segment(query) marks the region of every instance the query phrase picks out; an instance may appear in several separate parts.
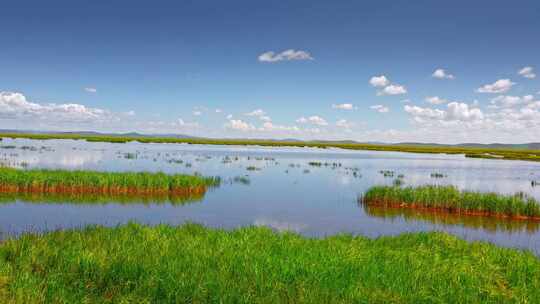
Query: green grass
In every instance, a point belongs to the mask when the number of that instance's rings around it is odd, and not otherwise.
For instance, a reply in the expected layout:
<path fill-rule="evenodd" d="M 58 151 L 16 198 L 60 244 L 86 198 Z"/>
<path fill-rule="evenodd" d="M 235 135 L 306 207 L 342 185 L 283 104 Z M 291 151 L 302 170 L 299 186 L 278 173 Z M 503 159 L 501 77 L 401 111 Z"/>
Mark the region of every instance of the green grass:
<path fill-rule="evenodd" d="M 0 192 L 9 193 L 61 193 L 74 194 L 85 193 L 119 195 L 132 195 L 139 194 L 143 195 L 164 194 L 181 194 L 204 193 L 207 187 L 216 185 L 220 182 L 218 178 L 213 178 L 178 174 L 170 175 L 162 173 L 138 172 L 108 172 L 86 171 L 51 170 L 40 169 L 24 170 L 0 167 Z"/>
<path fill-rule="evenodd" d="M 495 193 L 486 193 L 467 191 L 461 191 L 452 186 L 428 186 L 412 187 L 376 186 L 371 188 L 363 195 L 362 200 L 365 204 L 372 205 L 408 208 L 424 208 L 459 213 L 479 213 L 483 215 L 540 218 L 540 206 L 538 202 L 533 199 L 522 194 L 510 195 L 503 195 Z"/>
<path fill-rule="evenodd" d="M 480 242 L 470 243 L 443 233 L 419 233 L 373 239 L 343 235 L 319 239 L 309 239 L 291 233 L 279 234 L 265 228 L 245 228 L 232 231 L 214 230 L 191 224 L 180 227 L 164 226 L 146 227 L 134 223 L 115 228 L 91 227 L 78 231 L 60 231 L 42 235 L 27 234 L 18 239 L 5 241 L 0 247 L 0 302 L 5 303 L 504 303 L 538 303 L 540 296 L 540 260 L 531 253 L 498 247 Z"/>
<path fill-rule="evenodd" d="M 449 146 L 407 145 L 385 145 L 354 143 L 330 142 L 307 141 L 309 142 L 258 140 L 190 138 L 154 137 L 132 136 L 81 135 L 83 134 L 35 134 L 13 133 L 0 133 L 0 137 L 9 138 L 23 138 L 40 140 L 55 139 L 63 139 L 84 140 L 92 142 L 100 142 L 123 143 L 134 141 L 145 143 L 179 143 L 198 144 L 221 145 L 248 145 L 271 146 L 283 146 L 306 147 L 328 148 L 332 147 L 345 149 L 360 150 L 386 151 L 420 153 L 432 153 L 463 154 L 467 157 L 477 158 L 498 159 L 517 160 L 540 161 L 540 150 L 519 149 L 477 148 Z"/>

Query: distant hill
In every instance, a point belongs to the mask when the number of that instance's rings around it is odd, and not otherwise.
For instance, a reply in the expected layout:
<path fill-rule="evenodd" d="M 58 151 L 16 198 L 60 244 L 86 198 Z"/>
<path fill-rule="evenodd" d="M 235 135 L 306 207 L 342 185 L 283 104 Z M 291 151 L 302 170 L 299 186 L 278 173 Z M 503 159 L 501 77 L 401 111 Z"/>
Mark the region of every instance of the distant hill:
<path fill-rule="evenodd" d="M 292 138 L 276 139 L 233 138 L 226 138 L 230 140 L 250 140 L 276 142 L 280 141 L 293 142 L 297 142 L 335 144 L 361 144 L 384 145 L 428 146 L 435 147 L 454 147 L 473 148 L 496 149 L 521 149 L 540 150 L 540 142 L 532 143 L 513 144 L 493 143 L 488 144 L 474 143 L 447 144 L 431 143 L 410 142 L 388 143 L 372 141 L 368 142 L 360 142 L 352 140 L 304 140 Z M 118 133 L 106 133 L 91 131 L 70 131 L 66 132 L 52 131 L 17 130 L 0 129 L 0 133 L 29 134 L 55 134 L 74 135 L 97 136 L 124 137 L 170 138 L 185 139 L 207 139 L 203 137 L 198 137 L 181 134 L 144 134 L 136 132 Z"/>

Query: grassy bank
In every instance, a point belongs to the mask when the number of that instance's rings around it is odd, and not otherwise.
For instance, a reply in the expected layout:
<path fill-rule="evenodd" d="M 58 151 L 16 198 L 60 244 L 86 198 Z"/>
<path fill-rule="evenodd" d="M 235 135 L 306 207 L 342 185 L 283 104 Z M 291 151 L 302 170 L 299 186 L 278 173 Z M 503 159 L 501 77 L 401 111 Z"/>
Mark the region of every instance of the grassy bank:
<path fill-rule="evenodd" d="M 188 138 L 155 137 L 133 136 L 116 136 L 94 135 L 72 134 L 34 134 L 12 133 L 0 133 L 0 137 L 11 138 L 23 138 L 40 140 L 57 139 L 62 139 L 85 140 L 93 142 L 100 142 L 123 143 L 134 141 L 145 143 L 179 143 L 198 144 L 221 145 L 248 145 L 271 146 L 315 147 L 320 148 L 328 148 L 332 147 L 345 149 L 360 150 L 386 151 L 420 153 L 432 153 L 463 154 L 467 157 L 479 158 L 498 159 L 517 160 L 540 161 L 540 150 L 516 149 L 495 149 L 473 148 L 449 146 L 409 145 L 386 145 L 332 142 L 323 142 L 311 141 L 307 142 L 297 141 L 246 140 L 224 139 Z"/>
<path fill-rule="evenodd" d="M 150 196 L 157 195 L 184 195 L 201 194 L 205 192 L 208 186 L 214 186 L 219 183 L 219 179 L 179 174 L 169 175 L 163 173 L 135 172 L 109 172 L 54 170 L 24 170 L 0 167 L 0 192 L 5 193 L 64 194 L 98 194 L 118 196 L 123 195 L 127 196 L 134 195 Z"/>
<path fill-rule="evenodd" d="M 444 303 L 534 303 L 540 299 L 540 260 L 530 253 L 501 248 L 485 243 L 469 243 L 444 233 L 419 233 L 373 239 L 344 235 L 318 239 L 309 239 L 293 234 L 277 234 L 266 228 L 247 228 L 231 231 L 213 230 L 197 225 L 148 227 L 134 224 L 114 228 L 92 227 L 79 231 L 61 231 L 43 235 L 26 235 L 16 240 L 8 240 L 0 246 L 0 299 L 2 303 L 210 303 Z"/>
<path fill-rule="evenodd" d="M 437 211 L 466 214 L 515 218 L 524 218 L 540 220 L 540 204 L 533 199 L 520 194 L 512 195 L 503 195 L 495 193 L 486 193 L 466 191 L 461 191 L 454 187 L 450 186 L 431 186 L 409 187 L 404 188 L 393 186 L 376 186 L 371 188 L 365 193 L 361 199 L 364 203 L 368 205 L 398 208 L 407 208 L 420 209 L 437 212 Z"/>

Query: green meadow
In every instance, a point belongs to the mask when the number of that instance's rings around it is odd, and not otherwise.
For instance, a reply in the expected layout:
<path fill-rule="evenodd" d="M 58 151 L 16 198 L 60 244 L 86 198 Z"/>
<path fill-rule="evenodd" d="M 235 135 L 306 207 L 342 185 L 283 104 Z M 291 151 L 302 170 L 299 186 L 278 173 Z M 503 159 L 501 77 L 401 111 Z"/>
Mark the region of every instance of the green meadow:
<path fill-rule="evenodd" d="M 340 235 L 319 239 L 306 238 L 292 233 L 277 233 L 267 228 L 248 227 L 229 231 L 207 228 L 193 224 L 176 227 L 163 225 L 152 227 L 132 223 L 114 228 L 90 227 L 79 230 L 58 231 L 45 234 L 26 234 L 17 239 L 7 240 L 0 247 L 0 302 L 5 303 L 434 303 L 537 303 L 540 298 L 540 260 L 531 253 L 513 249 L 502 248 L 483 242 L 468 242 L 444 233 L 408 233 L 393 237 L 368 238 L 348 235 Z"/>

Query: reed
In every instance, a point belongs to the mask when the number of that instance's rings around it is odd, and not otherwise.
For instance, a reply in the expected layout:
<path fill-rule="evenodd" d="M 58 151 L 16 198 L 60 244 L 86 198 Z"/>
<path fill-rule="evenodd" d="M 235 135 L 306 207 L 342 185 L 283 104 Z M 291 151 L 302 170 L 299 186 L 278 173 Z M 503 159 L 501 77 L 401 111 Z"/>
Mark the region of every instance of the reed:
<path fill-rule="evenodd" d="M 179 174 L 170 175 L 163 173 L 137 172 L 108 172 L 86 171 L 51 170 L 41 169 L 23 170 L 3 167 L 0 171 L 0 192 L 9 193 L 86 194 L 121 195 L 162 195 L 166 194 L 183 195 L 188 195 L 206 192 L 207 187 L 217 186 L 220 182 L 219 178 L 194 176 Z"/>
<path fill-rule="evenodd" d="M 503 195 L 496 193 L 486 193 L 467 191 L 461 191 L 452 186 L 430 186 L 410 187 L 376 186 L 369 189 L 361 198 L 363 202 L 369 205 L 373 205 L 397 208 L 406 208 L 423 209 L 429 211 L 439 211 L 477 215 L 494 216 L 540 220 L 540 206 L 537 201 L 521 193 L 514 195 Z"/>
<path fill-rule="evenodd" d="M 340 235 L 320 239 L 303 237 L 290 233 L 277 233 L 265 227 L 251 227 L 228 231 L 211 229 L 192 224 L 176 227 L 165 225 L 150 227 L 132 223 L 114 228 L 93 226 L 80 230 L 58 231 L 45 234 L 26 234 L 19 238 L 5 241 L 0 247 L 0 303 L 536 303 L 540 297 L 540 260 L 531 253 L 513 249 L 502 248 L 483 242 L 470 243 L 444 233 L 409 233 L 398 236 L 370 239 L 360 236 Z"/>

